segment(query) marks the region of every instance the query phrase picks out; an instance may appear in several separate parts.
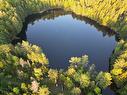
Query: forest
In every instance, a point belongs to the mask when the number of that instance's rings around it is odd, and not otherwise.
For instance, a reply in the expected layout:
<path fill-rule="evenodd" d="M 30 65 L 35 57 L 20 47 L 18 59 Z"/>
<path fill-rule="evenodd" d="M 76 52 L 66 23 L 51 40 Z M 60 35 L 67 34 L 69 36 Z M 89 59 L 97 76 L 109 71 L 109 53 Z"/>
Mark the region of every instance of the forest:
<path fill-rule="evenodd" d="M 127 44 L 126 40 L 127 34 L 127 0 L 0 0 L 0 95 L 103 95 L 102 91 L 108 87 L 114 85 L 113 89 L 116 95 L 127 95 Z M 109 71 L 99 71 L 101 72 L 96 71 L 94 64 L 93 65 L 87 64 L 89 63 L 89 59 L 88 55 L 84 55 L 80 57 L 71 57 L 69 61 L 69 65 L 67 69 L 54 69 L 49 67 L 49 63 L 48 59 L 43 51 L 43 49 L 36 45 L 29 43 L 31 42 L 23 41 L 14 45 L 13 46 L 12 42 L 17 36 L 21 31 L 23 27 L 23 23 L 25 22 L 25 18 L 30 15 L 43 12 L 47 10 L 56 9 L 54 8 L 59 8 L 69 12 L 72 12 L 77 15 L 82 16 L 88 17 L 90 19 L 103 26 L 105 26 L 115 31 L 119 34 L 121 39 L 117 44 L 111 56 L 110 66 Z"/>

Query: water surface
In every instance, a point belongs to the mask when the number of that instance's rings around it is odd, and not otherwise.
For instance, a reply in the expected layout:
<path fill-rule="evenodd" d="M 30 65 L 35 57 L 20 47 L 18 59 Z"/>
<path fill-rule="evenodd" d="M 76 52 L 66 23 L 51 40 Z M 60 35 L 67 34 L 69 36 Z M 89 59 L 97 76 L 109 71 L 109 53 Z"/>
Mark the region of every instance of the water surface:
<path fill-rule="evenodd" d="M 23 34 L 19 34 L 23 39 L 28 41 L 33 44 L 35 44 L 41 47 L 42 47 L 43 51 L 46 55 L 49 60 L 50 66 L 50 67 L 60 69 L 60 68 L 64 68 L 65 70 L 69 64 L 68 59 L 69 61 L 70 57 L 77 56 L 81 56 L 87 54 L 89 57 L 89 64 L 95 64 L 97 70 L 100 71 L 108 71 L 109 67 L 109 59 L 116 44 L 115 33 L 111 30 L 105 27 L 99 25 L 93 21 L 90 20 L 84 17 L 78 16 L 70 13 L 58 12 L 51 11 L 41 15 L 34 15 L 27 18 L 23 29 Z M 109 88 L 104 91 L 104 95 L 114 95 L 114 94 Z"/>
<path fill-rule="evenodd" d="M 107 71 L 109 67 L 109 59 L 116 44 L 115 37 L 114 35 L 108 33 L 113 31 L 107 31 L 107 33 L 102 31 L 103 29 L 100 31 L 93 25 L 91 25 L 83 20 L 75 19 L 77 18 L 72 16 L 72 14 L 60 15 L 55 17 L 51 15 L 51 19 L 50 17 L 50 13 L 46 19 L 46 16 L 34 21 L 31 23 L 29 23 L 26 31 L 27 39 L 30 43 L 35 44 L 41 47 L 48 58 L 49 60 L 50 66 L 54 68 L 65 68 L 69 65 L 68 60 L 71 58 L 69 57 L 77 56 L 81 56 L 85 54 L 87 54 L 89 57 L 89 63 L 91 64 L 95 64 L 98 71 L 99 70 Z"/>

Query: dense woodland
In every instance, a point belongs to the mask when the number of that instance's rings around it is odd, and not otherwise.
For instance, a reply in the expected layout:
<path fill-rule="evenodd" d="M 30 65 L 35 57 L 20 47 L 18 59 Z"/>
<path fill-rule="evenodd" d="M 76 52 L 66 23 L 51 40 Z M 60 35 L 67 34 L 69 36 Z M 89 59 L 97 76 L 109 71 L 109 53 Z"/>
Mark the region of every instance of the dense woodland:
<path fill-rule="evenodd" d="M 126 95 L 127 91 L 127 47 L 126 38 L 127 32 L 126 34 L 127 26 L 127 0 L 0 0 L 0 94 L 3 95 L 102 95 L 102 90 L 111 85 L 114 84 L 117 86 L 113 90 L 119 95 Z M 112 55 L 111 60 L 110 67 L 111 67 L 109 72 L 96 72 L 94 69 L 94 65 L 90 66 L 88 64 L 88 56 L 86 55 L 79 57 L 73 57 L 69 59 L 70 65 L 67 70 L 55 70 L 48 67 L 48 60 L 42 51 L 38 46 L 29 44 L 29 43 L 24 41 L 15 45 L 11 44 L 12 40 L 16 38 L 17 34 L 21 32 L 25 19 L 28 15 L 44 11 L 55 8 L 61 8 L 67 11 L 70 11 L 76 14 L 76 15 L 85 16 L 95 21 L 101 25 L 106 26 L 119 33 L 121 37 L 121 41 L 117 43 L 117 45 Z M 104 63 L 99 63 L 102 64 Z"/>

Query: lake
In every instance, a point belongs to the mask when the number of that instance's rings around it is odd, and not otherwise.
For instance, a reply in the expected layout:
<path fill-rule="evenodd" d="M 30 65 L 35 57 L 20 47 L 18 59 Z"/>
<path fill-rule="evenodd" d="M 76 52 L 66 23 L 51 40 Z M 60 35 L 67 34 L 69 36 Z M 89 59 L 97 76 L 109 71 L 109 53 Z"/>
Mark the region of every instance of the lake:
<path fill-rule="evenodd" d="M 49 60 L 49 66 L 53 68 L 61 69 L 66 69 L 69 64 L 69 59 L 72 57 L 85 55 L 85 54 L 89 56 L 89 64 L 95 64 L 97 72 L 98 71 L 108 71 L 109 69 L 109 63 L 110 57 L 115 47 L 117 40 L 116 33 L 110 29 L 106 27 L 100 25 L 94 21 L 91 20 L 85 17 L 80 16 L 76 15 L 73 13 L 61 11 L 47 11 L 42 14 L 38 14 L 32 15 L 27 17 L 22 31 L 19 35 L 21 39 L 26 40 L 33 44 L 35 44 L 41 47 L 43 51 L 46 55 Z M 111 91 L 108 87 L 104 92 L 103 90 L 104 95 L 114 95 L 113 91 Z"/>

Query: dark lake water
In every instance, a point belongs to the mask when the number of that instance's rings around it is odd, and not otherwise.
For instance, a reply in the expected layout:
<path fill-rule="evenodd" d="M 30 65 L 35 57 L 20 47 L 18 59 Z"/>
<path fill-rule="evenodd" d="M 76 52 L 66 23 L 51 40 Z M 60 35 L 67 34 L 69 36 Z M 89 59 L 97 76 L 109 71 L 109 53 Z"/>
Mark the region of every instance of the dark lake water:
<path fill-rule="evenodd" d="M 22 32 L 20 35 L 21 38 L 28 41 L 33 44 L 35 44 L 41 47 L 42 47 L 43 51 L 46 55 L 49 60 L 50 66 L 50 67 L 55 68 L 65 68 L 69 65 L 68 60 L 72 57 L 77 56 L 81 56 L 87 54 L 89 57 L 89 64 L 95 64 L 97 70 L 100 71 L 108 71 L 109 67 L 109 60 L 113 50 L 116 44 L 116 41 L 115 32 L 105 27 L 101 26 L 93 21 L 92 21 L 87 18 L 75 15 L 76 14 L 70 13 L 59 12 L 49 11 L 51 12 L 46 12 L 43 14 L 36 15 L 32 15 L 27 18 Z M 112 91 L 108 88 L 104 91 L 104 95 L 114 95 Z"/>

